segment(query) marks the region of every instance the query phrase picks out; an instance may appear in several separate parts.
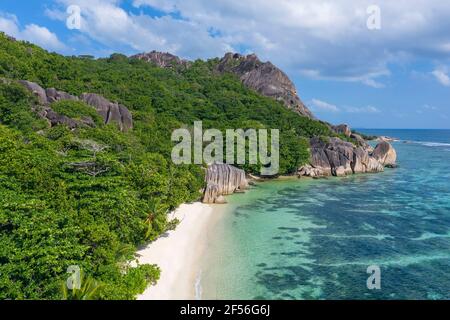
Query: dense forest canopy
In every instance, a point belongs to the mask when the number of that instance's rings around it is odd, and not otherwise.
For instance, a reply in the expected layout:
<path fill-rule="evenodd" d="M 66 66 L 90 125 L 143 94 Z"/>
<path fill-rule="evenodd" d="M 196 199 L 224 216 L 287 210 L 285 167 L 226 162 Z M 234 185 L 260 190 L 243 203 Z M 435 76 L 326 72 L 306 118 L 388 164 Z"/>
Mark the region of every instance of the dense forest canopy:
<path fill-rule="evenodd" d="M 174 143 L 169 139 L 174 128 L 192 127 L 194 121 L 202 119 L 204 128 L 255 128 L 280 129 L 280 174 L 292 173 L 309 158 L 308 137 L 334 135 L 326 124 L 295 114 L 278 102 L 246 88 L 231 74 L 220 75 L 214 70 L 219 60 L 195 61 L 190 68 L 164 69 L 116 53 L 107 58 L 66 57 L 46 51 L 30 43 L 16 41 L 0 33 L 0 299 L 132 299 L 160 276 L 158 267 L 148 265 L 128 266 L 137 246 L 154 239 L 167 230 L 175 227 L 175 223 L 166 221 L 166 213 L 182 203 L 199 199 L 204 182 L 204 171 L 199 165 L 173 165 L 170 156 Z M 105 125 L 90 107 L 81 102 L 61 101 L 51 105 L 54 110 L 69 117 L 91 116 L 96 127 L 81 127 L 71 130 L 63 125 L 51 127 L 32 110 L 38 100 L 16 81 L 25 80 L 35 82 L 44 88 L 54 88 L 73 94 L 96 93 L 125 106 L 133 113 L 134 129 L 123 133 L 113 124 Z M 89 285 L 81 295 L 63 290 L 69 265 L 79 265 Z M 256 167 L 244 166 L 247 171 L 256 171 Z M 95 164 L 87 169 L 79 164 Z"/>

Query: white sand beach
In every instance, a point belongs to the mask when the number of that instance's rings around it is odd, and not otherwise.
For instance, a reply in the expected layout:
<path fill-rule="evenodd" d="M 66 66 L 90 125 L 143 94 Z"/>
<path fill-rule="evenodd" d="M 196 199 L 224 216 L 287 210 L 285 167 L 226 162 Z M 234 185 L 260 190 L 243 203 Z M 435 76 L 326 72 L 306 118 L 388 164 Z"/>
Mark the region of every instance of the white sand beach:
<path fill-rule="evenodd" d="M 162 300 L 193 299 L 200 298 L 200 290 L 196 290 L 196 281 L 198 276 L 201 275 L 201 259 L 207 249 L 210 232 L 220 217 L 225 211 L 223 205 L 209 205 L 198 202 L 190 204 L 183 204 L 176 210 L 170 214 L 170 219 L 177 218 L 181 221 L 176 230 L 168 232 L 158 239 L 137 252 L 139 256 L 139 263 L 157 264 L 161 269 L 161 275 L 160 279 L 156 285 L 148 287 L 145 292 L 137 297 L 138 300 Z"/>

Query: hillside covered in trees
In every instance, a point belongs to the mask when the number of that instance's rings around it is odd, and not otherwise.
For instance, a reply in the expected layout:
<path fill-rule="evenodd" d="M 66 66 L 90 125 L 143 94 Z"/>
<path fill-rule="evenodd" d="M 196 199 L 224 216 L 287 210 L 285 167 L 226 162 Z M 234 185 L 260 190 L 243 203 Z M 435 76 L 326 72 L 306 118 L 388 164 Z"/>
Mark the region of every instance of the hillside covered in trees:
<path fill-rule="evenodd" d="M 67 57 L 48 52 L 30 43 L 20 42 L 0 33 L 0 299 L 132 299 L 150 283 L 157 281 L 159 274 L 158 266 L 142 265 L 132 268 L 126 263 L 133 259 L 136 247 L 154 239 L 175 225 L 166 221 L 166 213 L 183 203 L 199 199 L 204 185 L 204 169 L 197 165 L 173 165 L 170 156 L 173 144 L 170 139 L 173 130 L 181 127 L 191 128 L 195 120 L 202 120 L 204 129 L 253 128 L 280 128 L 280 174 L 291 174 L 310 159 L 308 137 L 335 135 L 327 125 L 289 110 L 279 102 L 261 95 L 245 87 L 236 75 L 215 73 L 218 59 L 193 62 L 189 68 L 164 69 L 147 62 L 113 53 L 109 58 Z M 125 132 L 114 123 L 106 124 L 84 101 L 60 101 L 52 104 L 52 109 L 72 119 L 92 118 L 93 124 L 71 128 L 63 124 L 52 126 L 36 112 L 37 98 L 20 84 L 19 80 L 33 81 L 43 88 L 55 88 L 75 96 L 85 93 L 96 93 L 129 109 L 133 117 L 133 129 Z M 65 270 L 71 265 L 79 265 L 89 285 L 76 295 L 63 289 L 68 275 Z M 94 170 L 83 170 L 80 163 L 93 165 Z M 247 171 L 256 171 L 256 167 L 244 166 Z"/>

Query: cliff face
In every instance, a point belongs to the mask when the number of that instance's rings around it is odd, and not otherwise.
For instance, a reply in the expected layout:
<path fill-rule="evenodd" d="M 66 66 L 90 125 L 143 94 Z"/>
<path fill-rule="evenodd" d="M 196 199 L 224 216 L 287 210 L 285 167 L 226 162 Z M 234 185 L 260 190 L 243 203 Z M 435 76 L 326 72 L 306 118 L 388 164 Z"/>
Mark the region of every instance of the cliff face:
<path fill-rule="evenodd" d="M 396 156 L 394 148 L 388 142 L 383 142 L 378 145 L 373 152 L 371 148 L 364 145 L 356 146 L 351 143 L 342 140 L 338 138 L 333 137 L 326 141 L 316 137 L 310 140 L 311 150 L 311 155 L 310 164 L 300 168 L 298 174 L 301 176 L 320 177 L 327 176 L 343 176 L 358 173 L 369 173 L 382 172 L 385 166 L 395 166 Z"/>
<path fill-rule="evenodd" d="M 239 169 L 227 164 L 213 164 L 208 167 L 205 178 L 206 182 L 206 187 L 204 191 L 203 202 L 206 203 L 226 203 L 222 196 L 231 194 L 237 191 L 242 191 L 246 189 L 248 185 L 244 170 Z"/>
<path fill-rule="evenodd" d="M 81 95 L 81 99 L 87 104 L 95 107 L 97 112 L 102 116 L 106 124 L 113 123 L 117 123 L 122 131 L 127 131 L 132 129 L 133 125 L 132 116 L 129 110 L 124 106 L 117 103 L 113 103 L 109 101 L 103 97 L 97 94 L 89 93 L 85 93 Z"/>
<path fill-rule="evenodd" d="M 222 73 L 229 72 L 236 74 L 240 78 L 244 85 L 256 91 L 265 96 L 270 97 L 282 102 L 287 107 L 295 111 L 301 115 L 313 118 L 311 111 L 305 106 L 298 96 L 295 86 L 285 73 L 275 66 L 270 62 L 261 62 L 255 54 L 244 56 L 239 54 L 227 53 L 220 61 L 217 70 Z"/>
<path fill-rule="evenodd" d="M 36 96 L 41 107 L 35 110 L 42 118 L 47 119 L 52 126 L 63 124 L 72 129 L 82 125 L 94 126 L 94 121 L 90 118 L 86 117 L 80 121 L 75 120 L 63 115 L 56 113 L 51 107 L 51 103 L 62 100 L 82 101 L 95 108 L 98 114 L 102 116 L 105 124 L 113 123 L 117 123 L 122 131 L 127 131 L 133 129 L 133 122 L 131 113 L 125 106 L 115 103 L 113 103 L 99 95 L 90 93 L 85 93 L 78 97 L 68 94 L 68 93 L 51 88 L 45 90 L 37 84 L 29 81 L 22 80 L 18 82 Z"/>

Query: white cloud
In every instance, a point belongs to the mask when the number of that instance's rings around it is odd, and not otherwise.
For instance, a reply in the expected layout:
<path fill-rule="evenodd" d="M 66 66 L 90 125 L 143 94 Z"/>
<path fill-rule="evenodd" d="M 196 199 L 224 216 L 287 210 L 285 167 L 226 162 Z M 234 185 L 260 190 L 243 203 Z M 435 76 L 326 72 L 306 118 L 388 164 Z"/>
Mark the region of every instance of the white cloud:
<path fill-rule="evenodd" d="M 43 47 L 57 50 L 64 49 L 64 44 L 59 41 L 56 35 L 48 30 L 47 28 L 39 26 L 35 24 L 28 24 L 25 28 L 21 33 L 23 38 L 29 41 L 43 46 Z"/>
<path fill-rule="evenodd" d="M 390 76 L 390 71 L 386 69 L 381 69 L 377 71 L 366 73 L 368 74 L 357 75 L 351 76 L 347 75 L 341 76 L 323 76 L 319 70 L 314 70 L 308 69 L 306 70 L 300 70 L 300 74 L 312 79 L 319 80 L 344 81 L 342 82 L 359 82 L 371 87 L 376 88 L 383 88 L 385 85 L 375 80 L 375 78 Z"/>
<path fill-rule="evenodd" d="M 450 36 L 447 31 L 450 27 L 450 7 L 447 3 L 437 0 L 378 0 L 377 5 L 381 7 L 382 29 L 377 31 L 369 31 L 366 26 L 367 15 L 365 9 L 374 2 L 370 0 L 304 0 L 300 1 L 284 0 L 277 1 L 251 0 L 246 1 L 238 0 L 219 1 L 201 0 L 134 0 L 134 5 L 139 8 L 149 6 L 168 13 L 175 13 L 205 29 L 212 27 L 222 34 L 221 40 L 234 48 L 245 47 L 259 55 L 264 59 L 271 60 L 287 70 L 290 75 L 306 70 L 312 71 L 311 78 L 362 83 L 375 88 L 383 87 L 382 78 L 390 75 L 388 66 L 393 63 L 400 63 L 408 59 L 424 56 L 444 56 L 449 51 Z M 309 72 L 303 72 L 307 77 Z"/>
<path fill-rule="evenodd" d="M 438 82 L 444 86 L 450 87 L 450 78 L 445 69 L 441 68 L 442 69 L 437 69 L 432 72 L 432 74 L 438 81 Z"/>
<path fill-rule="evenodd" d="M 218 38 L 210 36 L 207 29 L 194 22 L 181 19 L 174 19 L 169 15 L 161 17 L 153 17 L 143 14 L 132 14 L 119 6 L 120 1 L 110 0 L 57 0 L 63 7 L 59 9 L 47 9 L 47 16 L 61 21 L 60 14 L 67 5 L 78 5 L 81 9 L 81 27 L 80 32 L 87 35 L 92 39 L 117 50 L 123 49 L 138 52 L 154 50 L 167 51 L 189 59 L 206 58 L 220 55 L 224 52 L 232 49 L 227 43 Z"/>
<path fill-rule="evenodd" d="M 440 0 L 378 0 L 377 4 L 381 9 L 381 30 L 371 31 L 366 28 L 367 7 L 373 4 L 373 0 L 280 0 L 275 3 L 270 0 L 232 0 L 222 1 L 200 0 L 133 0 L 133 5 L 137 10 L 142 9 L 141 13 L 131 13 L 120 7 L 121 0 L 54 0 L 61 5 L 58 10 L 48 10 L 47 15 L 57 19 L 68 5 L 76 4 L 81 7 L 83 19 L 81 31 L 92 39 L 119 50 L 124 46 L 133 51 L 146 51 L 154 49 L 171 52 L 190 59 L 219 56 L 227 51 L 254 52 L 263 60 L 270 60 L 283 69 L 291 76 L 301 75 L 316 79 L 361 83 L 376 88 L 382 88 L 386 78 L 390 76 L 390 67 L 423 58 L 431 59 L 439 62 L 448 58 L 450 47 L 450 18 L 450 4 Z M 166 14 L 162 17 L 152 17 L 145 13 L 148 6 Z"/>
<path fill-rule="evenodd" d="M 338 107 L 337 106 L 318 99 L 312 99 L 310 105 L 312 110 L 315 111 L 323 111 L 338 112 L 340 111 Z"/>
<path fill-rule="evenodd" d="M 19 22 L 16 16 L 8 14 L 0 14 L 0 31 L 2 31 L 9 35 L 14 37 L 20 40 L 25 40 L 33 43 L 43 47 L 49 50 L 64 51 L 68 49 L 58 38 L 54 33 L 50 32 L 47 28 L 39 26 L 35 24 L 28 24 L 21 31 Z"/>
<path fill-rule="evenodd" d="M 420 114 L 427 113 L 435 111 L 437 111 L 440 109 L 437 107 L 426 104 L 416 110 L 416 113 Z"/>
<path fill-rule="evenodd" d="M 382 112 L 377 108 L 372 106 L 367 106 L 365 107 L 346 107 L 345 110 L 346 112 L 351 113 L 378 113 Z"/>
<path fill-rule="evenodd" d="M 382 113 L 379 109 L 373 106 L 359 107 L 351 107 L 349 106 L 339 107 L 334 104 L 315 98 L 310 101 L 308 105 L 312 111 L 317 112 L 328 112 L 337 113 L 337 112 L 354 113 L 367 114 Z"/>
<path fill-rule="evenodd" d="M 427 104 L 423 106 L 424 109 L 429 110 L 438 110 L 438 108 L 434 106 L 431 106 Z"/>
<path fill-rule="evenodd" d="M 18 21 L 16 16 L 9 14 L 1 14 L 0 12 L 0 31 L 2 31 L 11 36 L 17 37 L 20 34 L 18 26 Z"/>

